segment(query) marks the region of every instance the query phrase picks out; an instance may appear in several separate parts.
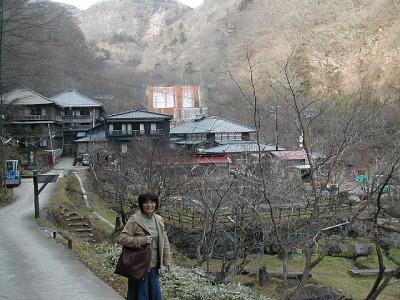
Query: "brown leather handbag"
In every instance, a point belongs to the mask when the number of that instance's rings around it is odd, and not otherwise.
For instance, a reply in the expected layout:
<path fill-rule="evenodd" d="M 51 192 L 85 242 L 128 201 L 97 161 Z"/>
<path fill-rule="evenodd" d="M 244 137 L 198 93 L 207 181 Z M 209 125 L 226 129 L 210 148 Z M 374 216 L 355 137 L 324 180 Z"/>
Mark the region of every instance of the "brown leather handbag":
<path fill-rule="evenodd" d="M 135 279 L 144 280 L 148 271 L 150 270 L 151 256 L 151 252 L 150 245 L 145 246 L 147 247 L 141 248 L 137 248 L 123 247 L 122 251 L 120 256 L 114 273 L 127 278 Z"/>

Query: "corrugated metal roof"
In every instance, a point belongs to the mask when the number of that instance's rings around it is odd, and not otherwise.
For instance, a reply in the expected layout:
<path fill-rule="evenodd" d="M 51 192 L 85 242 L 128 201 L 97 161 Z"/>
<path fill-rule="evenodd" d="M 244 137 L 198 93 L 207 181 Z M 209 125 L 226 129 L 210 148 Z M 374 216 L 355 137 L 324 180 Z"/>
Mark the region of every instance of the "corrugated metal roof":
<path fill-rule="evenodd" d="M 236 123 L 216 116 L 212 116 L 210 117 L 206 117 L 199 119 L 194 120 L 178 126 L 171 128 L 171 134 L 177 134 L 200 133 L 246 133 L 255 132 L 255 130 L 249 127 L 242 125 Z"/>
<path fill-rule="evenodd" d="M 232 162 L 231 158 L 227 156 L 215 157 L 209 157 L 204 156 L 200 157 L 193 157 L 185 159 L 182 160 L 181 163 L 186 164 L 231 164 Z"/>
<path fill-rule="evenodd" d="M 96 132 L 87 133 L 89 134 L 85 137 L 74 141 L 78 143 L 83 142 L 99 142 L 108 141 L 106 138 L 105 131 L 94 131 Z"/>
<path fill-rule="evenodd" d="M 193 163 L 200 164 L 228 164 L 232 163 L 232 161 L 229 157 L 225 157 L 225 156 L 223 157 L 197 157 L 193 158 L 191 162 Z"/>
<path fill-rule="evenodd" d="M 5 104 L 20 105 L 36 105 L 55 104 L 55 103 L 46 97 L 38 93 L 26 88 L 18 88 L 6 93 L 5 93 L 1 95 L 3 103 Z"/>
<path fill-rule="evenodd" d="M 92 99 L 79 93 L 76 91 L 67 91 L 60 94 L 56 95 L 51 98 L 51 100 L 63 107 L 103 107 L 103 104 Z"/>
<path fill-rule="evenodd" d="M 210 154 L 227 153 L 241 153 L 254 152 L 258 152 L 258 146 L 256 142 L 244 142 L 242 143 L 229 143 L 207 149 L 203 152 Z M 275 149 L 275 145 L 264 144 L 260 144 L 261 151 L 264 152 L 274 151 Z"/>
<path fill-rule="evenodd" d="M 177 141 L 173 142 L 176 144 L 183 145 L 195 145 L 200 144 L 206 142 L 206 140 L 179 140 L 181 141 Z"/>
<path fill-rule="evenodd" d="M 163 120 L 168 119 L 172 119 L 172 116 L 163 114 L 157 113 L 141 110 L 134 110 L 126 112 L 125 112 L 109 115 L 104 118 L 107 120 L 111 120 L 132 119 L 139 119 L 143 120 L 148 119 L 158 119 Z"/>
<path fill-rule="evenodd" d="M 307 155 L 305 150 L 296 150 L 292 151 L 272 151 L 271 154 L 276 157 L 281 159 L 288 160 L 305 160 L 307 159 Z"/>

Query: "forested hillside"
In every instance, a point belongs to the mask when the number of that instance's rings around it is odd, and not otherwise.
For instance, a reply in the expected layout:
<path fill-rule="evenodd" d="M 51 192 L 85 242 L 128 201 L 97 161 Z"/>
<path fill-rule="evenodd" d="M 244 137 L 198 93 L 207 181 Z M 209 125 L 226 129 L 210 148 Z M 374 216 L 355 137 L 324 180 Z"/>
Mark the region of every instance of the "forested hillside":
<path fill-rule="evenodd" d="M 80 13 L 70 8 L 53 3 L 43 2 L 29 5 L 25 10 L 35 10 L 34 14 L 53 16 L 50 27 L 49 20 L 37 17 L 34 29 L 25 30 L 24 35 L 10 33 L 7 28 L 13 25 L 4 19 L 3 46 L 3 90 L 13 86 L 26 85 L 46 94 L 68 89 L 78 89 L 104 102 L 107 108 L 115 111 L 145 104 L 145 85 L 198 84 L 210 88 L 209 98 L 205 99 L 212 114 L 223 114 L 245 121 L 249 117 L 238 113 L 233 107 L 242 103 L 239 96 L 233 89 L 227 74 L 226 61 L 236 74 L 246 75 L 245 52 L 250 53 L 253 62 L 263 62 L 258 72 L 271 75 L 279 71 L 290 53 L 296 51 L 296 67 L 303 78 L 309 82 L 309 92 L 327 92 L 339 95 L 351 95 L 361 88 L 369 90 L 382 99 L 397 92 L 399 84 L 399 54 L 398 33 L 400 29 L 400 4 L 398 0 L 335 0 L 329 1 L 293 0 L 206 0 L 203 5 L 194 10 L 172 0 L 151 0 L 147 1 L 129 0 L 112 0 L 99 3 Z M 7 0 L 6 3 L 23 5 L 23 0 Z M 18 15 L 22 10 L 13 10 L 11 14 Z M 234 103 L 230 109 L 226 109 L 226 103 Z"/>

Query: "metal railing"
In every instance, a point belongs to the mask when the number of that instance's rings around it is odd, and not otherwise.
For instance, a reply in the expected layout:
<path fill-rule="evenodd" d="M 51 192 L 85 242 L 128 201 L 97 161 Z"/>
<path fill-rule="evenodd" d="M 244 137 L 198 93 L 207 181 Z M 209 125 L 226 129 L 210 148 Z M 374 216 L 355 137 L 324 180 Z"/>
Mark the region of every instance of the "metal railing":
<path fill-rule="evenodd" d="M 162 135 L 164 133 L 163 129 L 158 129 L 154 130 L 150 130 L 150 135 Z"/>
<path fill-rule="evenodd" d="M 89 115 L 81 115 L 77 116 L 69 115 L 65 115 L 61 117 L 64 119 L 69 119 L 67 120 L 75 119 L 80 120 L 85 119 L 92 120 L 93 117 Z"/>
<path fill-rule="evenodd" d="M 25 115 L 17 115 L 13 116 L 13 119 L 16 120 L 49 120 L 50 118 L 50 116 L 46 115 L 27 115 L 23 114 Z"/>
<path fill-rule="evenodd" d="M 143 130 L 113 130 L 109 132 L 109 136 L 133 136 L 144 135 L 145 133 L 145 131 Z"/>
<path fill-rule="evenodd" d="M 33 115 L 23 114 L 21 115 L 16 115 L 12 116 L 12 120 L 17 121 L 41 121 L 46 120 L 63 122 L 61 116 L 43 115 Z"/>
<path fill-rule="evenodd" d="M 73 126 L 67 125 L 61 129 L 63 130 L 61 131 L 71 131 L 88 130 L 92 128 L 92 126 L 90 125 L 85 125 Z"/>

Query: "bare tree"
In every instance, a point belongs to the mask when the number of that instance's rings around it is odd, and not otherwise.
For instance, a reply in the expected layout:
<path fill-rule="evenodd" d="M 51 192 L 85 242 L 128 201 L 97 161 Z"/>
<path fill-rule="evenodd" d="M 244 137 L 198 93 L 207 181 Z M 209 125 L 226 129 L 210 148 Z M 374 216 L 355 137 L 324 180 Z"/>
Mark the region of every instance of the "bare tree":
<path fill-rule="evenodd" d="M 136 196 L 146 190 L 151 190 L 157 193 L 162 201 L 175 193 L 175 191 L 183 184 L 178 180 L 179 168 L 177 162 L 178 152 L 169 148 L 165 142 L 156 142 L 149 139 L 145 139 L 138 142 L 132 142 L 127 153 L 118 153 L 116 149 L 110 154 L 111 159 L 108 163 L 108 167 L 104 168 L 102 164 L 95 167 L 102 192 L 105 196 L 105 201 L 111 204 L 112 208 L 120 217 L 123 224 L 126 223 L 129 217 L 137 207 L 136 202 Z"/>
<path fill-rule="evenodd" d="M 13 86 L 19 78 L 21 78 L 33 75 L 26 65 L 27 60 L 39 62 L 41 55 L 39 47 L 51 41 L 51 33 L 56 23 L 63 15 L 63 9 L 56 9 L 52 6 L 48 6 L 39 4 L 31 4 L 27 1 L 21 0 L 1 0 L 0 3 L 0 129 L 1 147 L 0 151 L 1 179 L 1 188 L 5 187 L 3 178 L 4 174 L 3 170 L 5 157 L 3 139 L 8 135 L 5 128 L 8 120 L 9 108 L 4 104 L 2 96 L 5 89 Z"/>
<path fill-rule="evenodd" d="M 286 298 L 287 284 L 287 258 L 292 248 L 301 244 L 305 254 L 306 262 L 297 292 L 307 283 L 311 270 L 321 262 L 330 248 L 332 236 L 328 229 L 352 225 L 356 217 L 365 207 L 361 206 L 355 213 L 348 212 L 339 218 L 335 213 L 343 202 L 338 192 L 326 194 L 326 185 L 340 189 L 345 181 L 341 163 L 349 155 L 358 148 L 357 139 L 372 139 L 377 127 L 371 123 L 387 104 L 371 101 L 371 95 L 362 90 L 354 98 L 337 97 L 329 93 L 312 93 L 309 82 L 299 70 L 301 66 L 296 65 L 296 51 L 291 51 L 282 65 L 274 72 L 265 68 L 265 64 L 254 61 L 248 50 L 243 57 L 248 70 L 247 76 L 235 74 L 232 68 L 228 65 L 227 72 L 242 95 L 252 108 L 257 143 L 266 142 L 261 139 L 262 122 L 265 118 L 262 107 L 271 103 L 265 98 L 265 86 L 270 87 L 275 95 L 281 100 L 279 104 L 285 113 L 286 121 L 294 135 L 300 137 L 301 147 L 305 152 L 309 166 L 309 184 L 300 183 L 298 186 L 288 174 L 280 176 L 272 171 L 273 167 L 262 160 L 264 156 L 259 148 L 257 168 L 246 180 L 252 182 L 255 190 L 259 191 L 259 208 L 264 202 L 269 209 L 269 220 L 275 242 L 283 254 L 284 296 Z M 278 209 L 285 207 L 290 211 L 297 205 L 307 205 L 310 214 L 305 218 L 298 218 L 293 214 L 282 223 L 277 216 Z M 321 179 L 325 182 L 322 186 Z"/>

